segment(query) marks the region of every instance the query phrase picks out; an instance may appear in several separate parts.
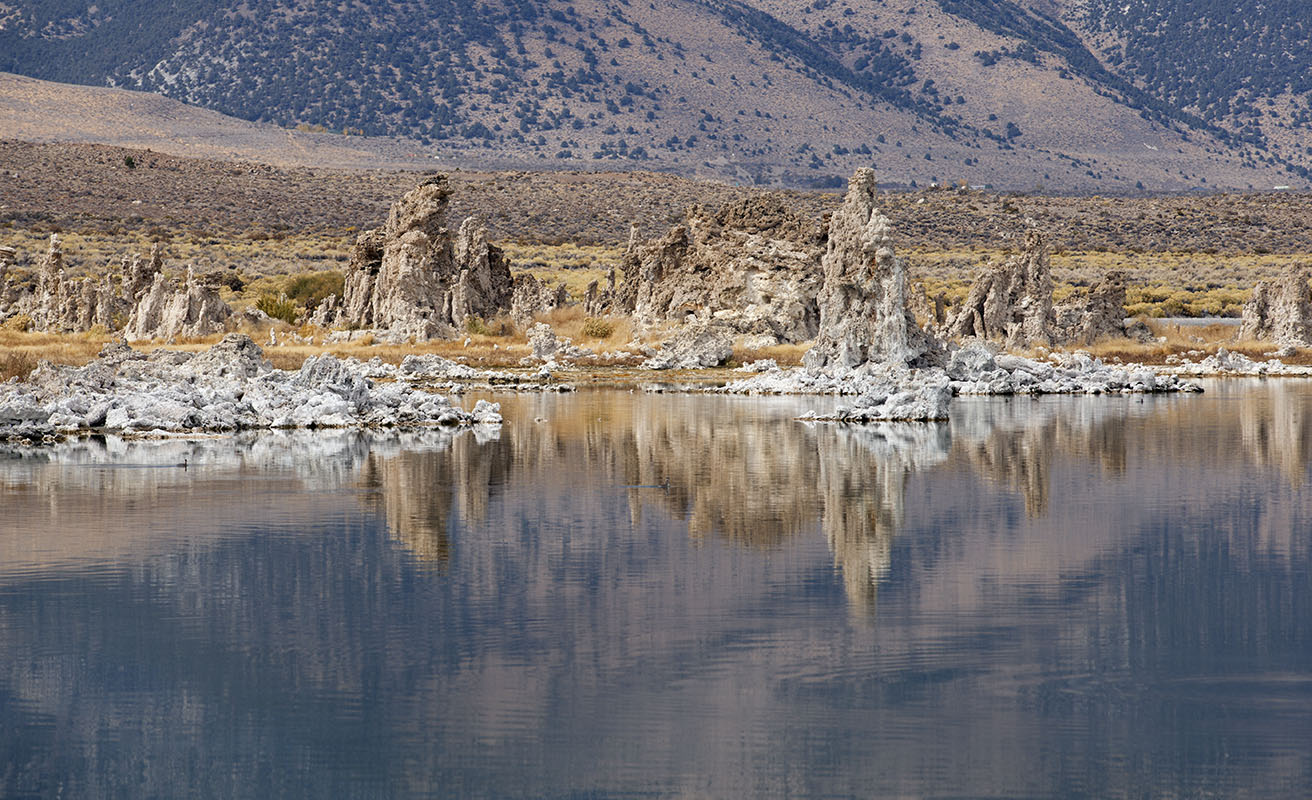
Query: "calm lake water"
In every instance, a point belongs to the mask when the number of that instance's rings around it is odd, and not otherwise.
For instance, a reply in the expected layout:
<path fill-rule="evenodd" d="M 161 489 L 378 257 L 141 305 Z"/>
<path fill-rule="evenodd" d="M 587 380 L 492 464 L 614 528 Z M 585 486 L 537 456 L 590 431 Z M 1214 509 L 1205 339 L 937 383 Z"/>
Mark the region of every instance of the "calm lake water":
<path fill-rule="evenodd" d="M 958 399 L 950 423 L 851 427 L 797 423 L 793 416 L 831 401 L 584 392 L 577 395 L 501 397 L 508 421 L 498 434 L 275 434 L 185 442 L 85 440 L 46 449 L 0 448 L 0 797 L 427 797 L 1310 796 L 1312 784 L 1312 382 L 1215 382 L 1202 397 Z"/>

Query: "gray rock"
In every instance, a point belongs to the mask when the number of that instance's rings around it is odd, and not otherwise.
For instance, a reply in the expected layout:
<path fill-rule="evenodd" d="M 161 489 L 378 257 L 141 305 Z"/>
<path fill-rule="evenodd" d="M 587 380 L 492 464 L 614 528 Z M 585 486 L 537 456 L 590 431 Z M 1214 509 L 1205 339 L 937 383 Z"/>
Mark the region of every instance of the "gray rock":
<path fill-rule="evenodd" d="M 222 332 L 232 315 L 231 309 L 222 300 L 216 290 L 197 281 L 189 269 L 184 286 L 175 290 L 163 273 L 156 273 L 151 288 L 141 296 L 129 319 L 123 335 L 129 341 L 160 339 L 168 340 L 177 337 L 200 337 Z"/>
<path fill-rule="evenodd" d="M 1243 307 L 1239 339 L 1268 341 L 1282 347 L 1312 347 L 1312 292 L 1309 288 L 1306 265 L 1299 264 L 1290 267 L 1274 282 L 1260 282 L 1255 286 L 1249 301 Z"/>
<path fill-rule="evenodd" d="M 874 170 L 860 169 L 851 177 L 844 202 L 830 220 L 826 250 L 821 260 L 823 283 L 819 296 L 819 331 L 813 346 L 804 357 L 804 364 L 811 370 L 828 368 L 847 369 L 866 363 L 908 364 L 938 348 L 936 342 L 918 327 L 908 306 L 908 288 L 905 268 L 892 249 L 890 221 L 876 209 L 876 184 Z"/>
<path fill-rule="evenodd" d="M 345 280 L 342 308 L 336 319 L 320 318 L 319 323 L 388 330 L 402 339 L 417 341 L 451 337 L 473 317 L 487 318 L 510 308 L 511 292 L 510 272 L 501 250 L 488 243 L 485 230 L 471 219 L 466 219 L 454 241 L 445 221 L 451 191 L 445 175 L 427 179 L 393 205 L 383 229 L 366 231 L 357 237 Z"/>
<path fill-rule="evenodd" d="M 1009 348 L 1024 348 L 1038 345 L 1049 346 L 1053 343 L 1053 329 L 1052 280 L 1048 250 L 1042 234 L 1031 228 L 1026 233 L 1022 252 L 1010 258 L 1000 266 L 983 271 L 975 280 L 965 301 L 952 316 L 948 324 L 949 335 L 959 338 L 977 338 L 1002 342 Z"/>
<path fill-rule="evenodd" d="M 658 352 L 642 363 L 641 368 L 654 370 L 707 368 L 719 366 L 731 358 L 733 353 L 733 338 L 730 332 L 721 327 L 701 324 L 684 325 L 675 336 L 664 343 Z"/>
<path fill-rule="evenodd" d="M 100 358 L 82 367 L 39 366 L 28 381 L 0 385 L 0 436 L 14 436 L 19 428 L 40 424 L 60 432 L 76 432 L 98 427 L 116 430 L 182 432 L 269 428 L 438 425 L 499 422 L 499 406 L 481 403 L 468 412 L 452 405 L 442 396 L 412 387 L 405 379 L 379 384 L 366 376 L 379 370 L 369 364 L 327 355 L 308 358 L 298 371 L 272 369 L 258 346 L 245 335 L 231 334 L 209 350 L 199 354 L 160 350 L 148 357 L 125 346 L 107 347 Z"/>
<path fill-rule="evenodd" d="M 769 335 L 771 343 L 807 341 L 815 336 L 819 322 L 817 299 L 822 277 L 818 267 L 823 249 L 823 228 L 793 213 L 780 194 L 760 194 L 726 205 L 714 214 L 694 205 L 663 237 L 638 245 L 635 227 L 625 259 L 623 285 L 615 295 L 615 311 L 631 314 L 640 325 L 650 327 L 669 320 L 682 321 L 691 314 L 702 320 L 712 320 L 738 334 Z M 591 287 L 585 301 L 589 314 L 605 313 L 610 293 Z"/>

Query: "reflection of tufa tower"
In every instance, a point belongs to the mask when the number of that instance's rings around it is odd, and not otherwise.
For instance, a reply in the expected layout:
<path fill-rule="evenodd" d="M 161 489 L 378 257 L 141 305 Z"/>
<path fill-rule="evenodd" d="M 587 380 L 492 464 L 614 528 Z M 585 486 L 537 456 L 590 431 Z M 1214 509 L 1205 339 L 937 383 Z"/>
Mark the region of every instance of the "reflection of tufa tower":
<path fill-rule="evenodd" d="M 1255 464 L 1274 467 L 1283 473 L 1292 488 L 1301 487 L 1306 479 L 1309 448 L 1312 448 L 1312 432 L 1306 422 L 1308 408 L 1305 394 L 1301 393 L 1297 385 L 1275 380 L 1263 386 L 1264 391 L 1246 391 L 1241 396 L 1242 400 L 1239 407 L 1240 427 L 1244 447 Z"/>
<path fill-rule="evenodd" d="M 872 615 L 876 612 L 878 583 L 889 573 L 892 543 L 904 524 L 906 487 L 910 474 L 946 459 L 950 442 L 946 424 L 908 425 L 895 423 L 854 428 L 826 426 L 815 431 L 820 455 L 819 484 L 823 501 L 822 525 L 836 564 L 842 571 L 850 609 Z"/>
<path fill-rule="evenodd" d="M 449 447 L 435 450 L 402 451 L 398 453 L 370 452 L 361 476 L 361 487 L 376 490 L 376 505 L 384 515 L 390 533 L 421 561 L 442 568 L 450 555 L 448 528 L 454 510 L 466 521 L 480 521 L 486 517 L 492 484 L 502 482 L 505 458 L 499 446 L 481 444 L 473 435 L 460 435 L 450 442 Z"/>

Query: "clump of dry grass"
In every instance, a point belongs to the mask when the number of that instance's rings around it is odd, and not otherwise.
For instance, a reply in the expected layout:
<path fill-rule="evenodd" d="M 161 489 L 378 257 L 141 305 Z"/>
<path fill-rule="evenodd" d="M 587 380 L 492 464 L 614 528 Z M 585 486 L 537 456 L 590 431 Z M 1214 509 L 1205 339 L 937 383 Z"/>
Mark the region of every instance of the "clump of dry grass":
<path fill-rule="evenodd" d="M 5 352 L 0 354 L 0 381 L 5 381 L 15 377 L 22 379 L 26 379 L 37 365 L 38 361 L 29 354 L 18 352 Z"/>
<path fill-rule="evenodd" d="M 733 367 L 763 359 L 773 359 L 781 367 L 792 367 L 801 365 L 803 356 L 811 348 L 811 343 L 786 343 L 763 348 L 735 348 L 733 355 L 728 365 Z"/>
<path fill-rule="evenodd" d="M 59 364 L 82 365 L 94 359 L 111 337 L 102 333 L 88 333 L 65 334 L 38 333 L 0 328 L 0 378 L 7 380 L 12 377 L 26 378 L 39 363 L 44 360 Z"/>

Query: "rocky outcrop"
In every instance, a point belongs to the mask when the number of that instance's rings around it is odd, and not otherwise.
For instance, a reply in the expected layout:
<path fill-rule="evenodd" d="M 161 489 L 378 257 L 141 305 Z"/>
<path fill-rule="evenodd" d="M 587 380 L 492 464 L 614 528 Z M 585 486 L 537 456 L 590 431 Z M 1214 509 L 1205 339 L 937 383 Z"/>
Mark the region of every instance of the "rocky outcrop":
<path fill-rule="evenodd" d="M 459 271 L 452 302 L 452 320 L 460 326 L 470 317 L 485 320 L 505 311 L 509 306 L 513 289 L 509 267 L 502 250 L 489 243 L 486 228 L 471 217 L 465 219 L 458 232 L 455 245 L 455 262 Z"/>
<path fill-rule="evenodd" d="M 223 301 L 216 290 L 197 281 L 193 273 L 189 272 L 182 288 L 175 288 L 170 280 L 161 272 L 156 272 L 151 287 L 140 298 L 132 312 L 124 332 L 125 338 L 129 341 L 156 339 L 170 340 L 179 337 L 202 337 L 222 332 L 232 314 L 231 309 Z"/>
<path fill-rule="evenodd" d="M 156 243 L 152 246 L 149 261 L 143 261 L 139 254 L 134 254 L 130 260 L 125 255 L 122 264 L 122 299 L 131 307 L 136 305 L 145 293 L 151 289 L 157 276 L 163 273 L 163 256 L 160 244 Z"/>
<path fill-rule="evenodd" d="M 1250 299 L 1243 308 L 1239 339 L 1269 341 L 1283 347 L 1312 347 L 1312 292 L 1309 288 L 1307 265 L 1300 264 L 1289 267 L 1276 281 L 1258 283 L 1254 288 Z"/>
<path fill-rule="evenodd" d="M 1152 332 L 1144 323 L 1137 321 L 1126 322 L 1126 275 L 1122 271 L 1114 270 L 1107 273 L 1099 283 L 1085 294 L 1074 297 L 1054 308 L 1054 339 L 1063 344 L 1090 345 L 1100 340 L 1116 338 L 1126 338 L 1141 341 L 1152 340 Z"/>
<path fill-rule="evenodd" d="M 388 330 L 393 336 L 421 341 L 450 337 L 472 317 L 487 318 L 510 308 L 511 283 L 508 265 L 501 251 L 488 242 L 485 230 L 471 219 L 465 221 L 454 240 L 447 226 L 446 215 L 451 191 L 445 175 L 429 178 L 401 198 L 392 207 L 383 229 L 366 231 L 357 238 L 345 278 L 342 314 L 333 324 Z"/>
<path fill-rule="evenodd" d="M 17 293 L 14 288 L 12 278 L 8 272 L 17 258 L 17 252 L 13 247 L 4 246 L 0 248 L 0 320 L 8 318 L 10 307 L 17 298 Z"/>
<path fill-rule="evenodd" d="M 983 395 L 1042 394 L 1081 394 L 1191 392 L 1202 391 L 1197 385 L 1141 364 L 1107 364 L 1084 353 L 1055 353 L 1043 360 L 999 353 L 994 344 L 974 341 L 952 351 L 944 366 L 910 370 L 903 365 L 870 363 L 848 371 L 823 372 L 803 369 L 774 370 L 729 383 L 721 391 L 744 394 L 838 394 L 889 398 L 909 391 L 910 396 L 930 397 L 929 388 L 948 381 L 953 394 Z M 888 419 L 893 417 L 872 415 L 868 419 Z M 857 409 L 871 407 L 858 402 Z"/>
<path fill-rule="evenodd" d="M 559 343 L 552 329 L 547 324 L 537 323 L 529 333 L 529 342 L 531 349 L 531 358 L 542 361 L 549 361 L 554 358 L 559 348 Z"/>
<path fill-rule="evenodd" d="M 850 180 L 845 200 L 830 220 L 826 248 L 821 261 L 824 282 L 819 294 L 819 328 L 814 345 L 803 358 L 808 369 L 847 369 L 866 363 L 908 364 L 934 351 L 938 344 L 917 325 L 908 306 L 908 284 L 904 266 L 892 250 L 890 221 L 876 209 L 876 183 L 873 169 L 859 169 Z"/>
<path fill-rule="evenodd" d="M 566 305 L 568 301 L 568 294 L 565 285 L 560 283 L 554 290 L 530 273 L 521 273 L 514 276 L 512 297 L 510 305 L 510 314 L 512 322 L 521 329 L 527 328 L 532 325 L 535 316 Z"/>
<path fill-rule="evenodd" d="M 121 301 L 109 275 L 97 279 L 92 277 L 77 278 L 67 274 L 61 244 L 57 235 L 51 235 L 48 247 L 39 264 L 33 292 L 19 294 L 7 289 L 0 297 L 8 296 L 10 309 L 14 313 L 23 313 L 29 315 L 34 330 L 50 332 L 71 332 L 86 331 L 98 325 L 112 330 L 127 307 Z"/>
<path fill-rule="evenodd" d="M 708 368 L 722 365 L 733 356 L 733 337 L 729 330 L 721 326 L 701 323 L 692 323 L 682 327 L 674 337 L 664 343 L 657 353 L 642 363 L 642 368 L 655 370 Z"/>
<path fill-rule="evenodd" d="M 1026 233 L 1022 252 L 1010 258 L 1002 265 L 985 271 L 977 277 L 966 300 L 953 316 L 948 326 L 948 335 L 959 338 L 977 338 L 1001 342 L 1011 349 L 1053 345 L 1053 316 L 1052 294 L 1053 288 L 1048 250 L 1043 237 L 1037 230 L 1031 229 Z"/>
<path fill-rule="evenodd" d="M 368 365 L 327 355 L 307 359 L 298 371 L 272 369 L 250 337 L 232 333 L 208 351 L 199 354 L 162 350 L 147 355 L 124 345 L 109 345 L 98 359 L 83 367 L 41 365 L 26 382 L 11 382 L 0 386 L 0 438 L 33 438 L 44 434 L 96 430 L 184 432 L 274 428 L 422 425 L 457 425 L 501 422 L 498 405 L 480 401 L 471 412 L 452 406 L 444 397 L 411 387 L 405 380 L 376 384 L 366 376 Z"/>
<path fill-rule="evenodd" d="M 822 277 L 817 267 L 823 248 L 823 228 L 797 215 L 779 195 L 763 194 L 729 204 L 714 214 L 694 205 L 663 237 L 639 246 L 634 228 L 624 259 L 624 286 L 612 293 L 614 310 L 631 314 L 640 325 L 651 326 L 667 320 L 683 320 L 690 317 L 723 325 L 733 333 L 772 337 L 774 343 L 806 341 L 814 337 L 820 321 L 816 300 Z M 595 315 L 607 311 L 598 289 L 587 313 Z"/>
<path fill-rule="evenodd" d="M 334 325 L 341 316 L 342 312 L 342 302 L 335 294 L 330 294 L 319 302 L 306 321 L 308 325 L 324 328 L 328 328 Z"/>

